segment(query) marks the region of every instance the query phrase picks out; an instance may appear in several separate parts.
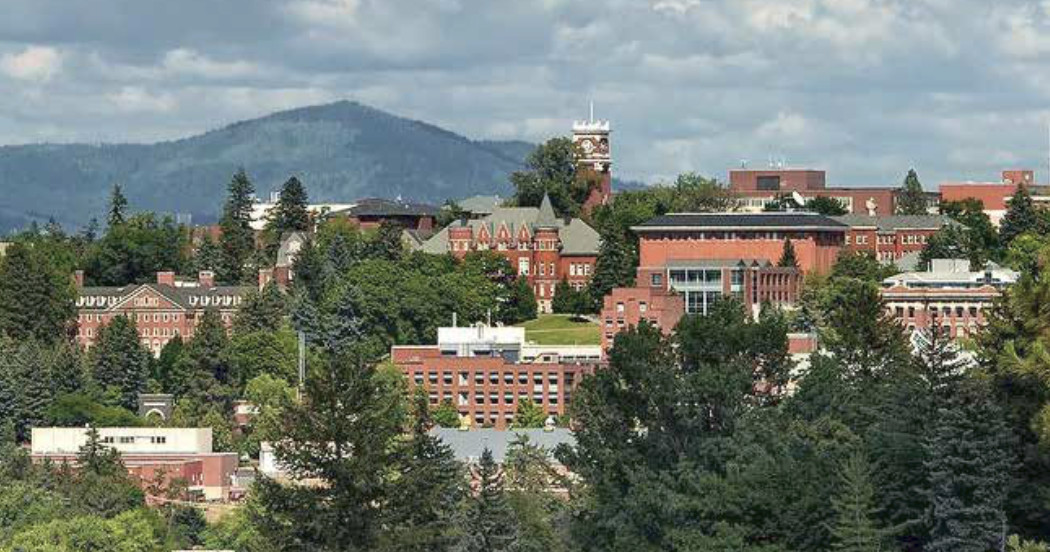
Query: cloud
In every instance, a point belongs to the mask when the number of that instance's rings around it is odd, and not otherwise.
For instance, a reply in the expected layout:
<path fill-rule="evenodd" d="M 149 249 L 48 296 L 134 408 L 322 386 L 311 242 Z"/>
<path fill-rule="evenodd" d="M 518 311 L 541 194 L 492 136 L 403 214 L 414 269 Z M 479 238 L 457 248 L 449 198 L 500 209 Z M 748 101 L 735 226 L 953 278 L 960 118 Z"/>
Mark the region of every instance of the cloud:
<path fill-rule="evenodd" d="M 0 71 L 12 78 L 24 81 L 39 82 L 45 82 L 51 80 L 62 68 L 62 54 L 56 49 L 51 47 L 37 46 L 28 46 L 19 53 L 0 55 Z"/>

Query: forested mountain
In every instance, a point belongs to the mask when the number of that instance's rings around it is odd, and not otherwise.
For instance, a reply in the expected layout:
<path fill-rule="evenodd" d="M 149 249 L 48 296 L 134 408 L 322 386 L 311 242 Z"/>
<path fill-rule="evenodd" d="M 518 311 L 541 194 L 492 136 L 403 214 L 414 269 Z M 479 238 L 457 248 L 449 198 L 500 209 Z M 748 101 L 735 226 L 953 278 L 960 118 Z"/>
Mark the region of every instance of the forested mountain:
<path fill-rule="evenodd" d="M 63 145 L 47 144 L 0 147 L 0 232 L 52 217 L 66 226 L 77 226 L 104 212 L 109 187 L 120 182 L 131 203 L 142 209 L 192 214 L 197 222 L 217 219 L 227 182 L 238 167 L 245 167 L 261 196 L 275 189 L 291 175 L 297 175 L 310 190 L 311 200 L 348 200 L 367 196 L 396 197 L 431 202 L 483 193 L 510 195 L 509 174 L 518 169 L 533 145 L 520 141 L 475 141 L 433 125 L 393 115 L 355 102 L 342 102 L 283 111 L 180 140 L 150 144 Z"/>

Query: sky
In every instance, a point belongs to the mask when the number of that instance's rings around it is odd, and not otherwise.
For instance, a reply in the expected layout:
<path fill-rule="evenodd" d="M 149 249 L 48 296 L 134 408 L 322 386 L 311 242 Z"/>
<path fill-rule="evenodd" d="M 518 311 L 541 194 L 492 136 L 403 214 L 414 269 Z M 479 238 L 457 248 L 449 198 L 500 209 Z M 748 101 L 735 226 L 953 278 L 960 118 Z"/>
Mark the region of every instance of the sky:
<path fill-rule="evenodd" d="M 282 109 L 348 99 L 448 128 L 472 138 L 541 140 L 568 133 L 572 119 L 586 117 L 591 100 L 597 117 L 612 120 L 613 171 L 621 178 L 657 183 L 689 170 L 724 180 L 730 168 L 767 166 L 772 157 L 788 166 L 827 169 L 829 185 L 868 186 L 899 184 L 908 168 L 915 167 L 927 189 L 947 180 L 996 180 L 1001 168 L 1034 168 L 1040 181 L 1047 181 L 1048 129 L 1050 118 L 1050 0 L 155 0 L 3 0 L 0 13 L 0 144 L 47 142 L 144 142 L 180 138 Z"/>

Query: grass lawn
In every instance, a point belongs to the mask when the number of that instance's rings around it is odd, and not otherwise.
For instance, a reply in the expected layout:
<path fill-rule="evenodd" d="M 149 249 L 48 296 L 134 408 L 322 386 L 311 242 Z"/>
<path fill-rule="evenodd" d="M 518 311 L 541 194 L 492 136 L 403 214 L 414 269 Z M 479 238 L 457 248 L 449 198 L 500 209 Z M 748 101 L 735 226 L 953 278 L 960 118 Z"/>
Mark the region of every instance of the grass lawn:
<path fill-rule="evenodd" d="M 536 319 L 520 324 L 526 331 L 526 339 L 544 345 L 600 345 L 600 329 L 597 324 L 587 321 L 573 321 L 570 315 L 563 315 L 551 314 L 549 315 L 541 315 Z"/>

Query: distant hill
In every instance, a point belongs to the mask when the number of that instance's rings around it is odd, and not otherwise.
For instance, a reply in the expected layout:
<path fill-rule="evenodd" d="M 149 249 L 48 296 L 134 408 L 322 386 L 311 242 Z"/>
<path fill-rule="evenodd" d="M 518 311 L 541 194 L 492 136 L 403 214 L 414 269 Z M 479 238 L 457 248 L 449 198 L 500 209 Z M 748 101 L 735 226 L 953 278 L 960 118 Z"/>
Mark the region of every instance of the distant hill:
<path fill-rule="evenodd" d="M 245 167 L 261 198 L 293 174 L 305 182 L 312 201 L 344 201 L 371 196 L 435 202 L 478 194 L 510 195 L 509 173 L 519 169 L 534 145 L 518 141 L 476 141 L 432 125 L 393 115 L 355 102 L 343 102 L 295 109 L 237 123 L 197 136 L 157 144 L 67 145 L 48 144 L 0 147 L 0 233 L 51 217 L 70 228 L 85 224 L 92 216 L 104 217 L 109 187 L 116 181 L 122 184 L 134 210 L 190 213 L 198 223 L 217 219 L 230 177 L 240 167 Z"/>

